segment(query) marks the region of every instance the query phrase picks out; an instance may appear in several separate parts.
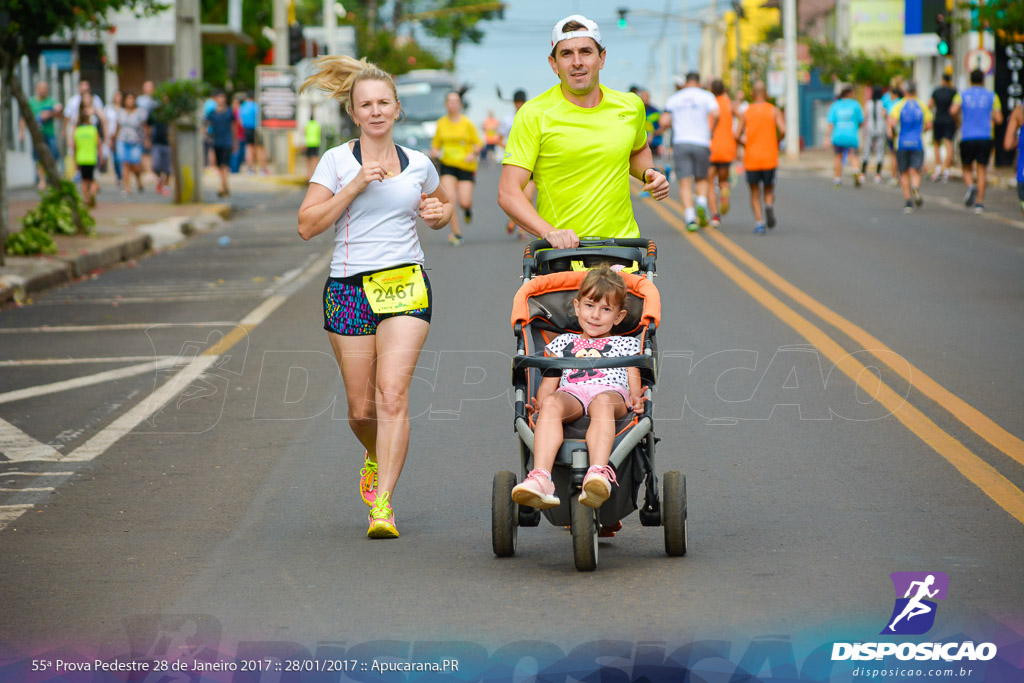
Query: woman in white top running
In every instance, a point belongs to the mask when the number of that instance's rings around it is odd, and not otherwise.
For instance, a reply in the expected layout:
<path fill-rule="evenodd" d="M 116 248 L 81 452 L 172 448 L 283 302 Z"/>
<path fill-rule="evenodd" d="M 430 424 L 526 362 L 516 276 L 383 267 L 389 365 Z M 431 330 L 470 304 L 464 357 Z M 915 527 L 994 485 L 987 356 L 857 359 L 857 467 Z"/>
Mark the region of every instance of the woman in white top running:
<path fill-rule="evenodd" d="M 406 459 L 410 429 L 408 410 L 409 387 L 417 359 L 428 333 L 431 310 L 430 284 L 422 268 L 424 257 L 415 228 L 418 214 L 431 229 L 440 229 L 450 221 L 454 207 L 442 189 L 433 163 L 422 153 L 394 144 L 392 132 L 402 110 L 391 75 L 364 60 L 332 56 L 317 59 L 318 72 L 307 79 L 302 88 L 317 86 L 342 102 L 360 131 L 360 137 L 327 151 L 318 163 L 298 215 L 298 232 L 306 240 L 334 227 L 334 254 L 323 297 L 325 326 L 346 388 L 350 428 L 366 449 L 360 483 L 361 498 L 370 508 L 368 538 L 398 538 L 390 499 Z"/>

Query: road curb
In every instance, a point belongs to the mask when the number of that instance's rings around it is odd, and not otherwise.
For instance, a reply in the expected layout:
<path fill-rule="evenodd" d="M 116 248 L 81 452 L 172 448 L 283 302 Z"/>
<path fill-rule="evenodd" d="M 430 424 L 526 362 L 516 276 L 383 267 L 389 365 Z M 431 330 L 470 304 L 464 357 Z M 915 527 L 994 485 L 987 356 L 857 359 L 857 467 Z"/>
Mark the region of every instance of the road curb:
<path fill-rule="evenodd" d="M 224 202 L 207 206 L 196 216 L 179 216 L 136 227 L 132 232 L 96 237 L 71 236 L 67 238 L 55 235 L 55 240 L 63 253 L 50 257 L 31 256 L 27 257 L 6 256 L 6 267 L 14 272 L 0 274 L 0 306 L 12 301 L 22 302 L 33 293 L 67 283 L 74 279 L 137 257 L 151 251 L 178 243 L 197 233 L 204 233 L 222 226 L 233 214 L 233 206 Z"/>

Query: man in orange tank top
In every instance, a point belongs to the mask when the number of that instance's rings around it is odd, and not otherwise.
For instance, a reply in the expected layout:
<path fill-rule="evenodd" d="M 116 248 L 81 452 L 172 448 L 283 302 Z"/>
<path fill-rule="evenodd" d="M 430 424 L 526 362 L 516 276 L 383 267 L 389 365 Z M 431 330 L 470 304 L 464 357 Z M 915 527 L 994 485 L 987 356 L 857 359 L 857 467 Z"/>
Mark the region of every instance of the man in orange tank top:
<path fill-rule="evenodd" d="M 717 227 L 721 224 L 721 216 L 729 212 L 731 187 L 729 181 L 731 165 L 736 157 L 737 145 L 733 130 L 733 116 L 731 99 L 721 79 L 715 79 L 711 85 L 711 91 L 719 105 L 719 117 L 712 132 L 710 151 L 710 168 L 708 177 L 709 187 L 709 206 L 712 216 L 711 225 Z"/>
<path fill-rule="evenodd" d="M 767 100 L 766 88 L 763 81 L 756 81 L 752 89 L 752 102 L 740 119 L 736 140 L 745 146 L 744 164 L 748 183 L 750 187 L 751 205 L 755 220 L 754 234 L 765 234 L 767 228 L 773 228 L 776 223 L 774 208 L 774 188 L 779 155 L 779 143 L 785 134 L 785 120 L 781 112 Z M 761 188 L 764 193 L 763 205 L 765 210 L 762 216 Z"/>

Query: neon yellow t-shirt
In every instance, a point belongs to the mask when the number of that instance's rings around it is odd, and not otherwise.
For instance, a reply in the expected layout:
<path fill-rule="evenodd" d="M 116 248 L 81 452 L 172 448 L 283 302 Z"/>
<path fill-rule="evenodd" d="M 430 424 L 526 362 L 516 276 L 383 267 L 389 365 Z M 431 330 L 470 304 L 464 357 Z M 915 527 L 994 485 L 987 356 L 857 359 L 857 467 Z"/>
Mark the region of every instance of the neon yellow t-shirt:
<path fill-rule="evenodd" d="M 75 161 L 77 165 L 96 166 L 98 159 L 99 136 L 97 127 L 93 125 L 78 125 L 74 130 Z"/>
<path fill-rule="evenodd" d="M 475 155 L 471 161 L 467 161 L 467 157 L 472 154 L 474 146 L 480 146 L 481 139 L 475 126 L 465 115 L 461 115 L 458 122 L 453 122 L 446 114 L 437 121 L 437 129 L 432 142 L 432 147 L 441 150 L 440 163 L 445 165 L 464 170 L 473 171 L 477 170 L 477 160 Z"/>
<path fill-rule="evenodd" d="M 305 128 L 305 143 L 307 148 L 319 148 L 321 141 L 321 133 L 322 129 L 321 125 L 318 121 L 312 119 L 307 122 Z"/>
<path fill-rule="evenodd" d="M 640 235 L 631 204 L 629 182 L 629 157 L 646 144 L 646 113 L 642 101 L 634 94 L 612 90 L 601 86 L 602 100 L 598 106 L 590 109 L 578 107 L 566 100 L 558 84 L 539 96 L 525 103 L 517 113 L 509 137 L 503 162 L 532 171 L 537 187 L 537 209 L 541 217 L 557 229 L 571 229 L 582 237 L 635 237 Z"/>

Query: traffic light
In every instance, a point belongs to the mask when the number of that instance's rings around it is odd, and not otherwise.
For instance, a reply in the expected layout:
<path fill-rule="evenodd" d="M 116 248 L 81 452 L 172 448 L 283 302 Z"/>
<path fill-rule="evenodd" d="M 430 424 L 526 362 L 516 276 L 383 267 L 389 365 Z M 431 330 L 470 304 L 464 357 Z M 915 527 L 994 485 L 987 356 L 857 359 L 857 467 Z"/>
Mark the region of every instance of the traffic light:
<path fill-rule="evenodd" d="M 936 28 L 935 32 L 939 38 L 937 48 L 940 55 L 945 56 L 952 54 L 953 40 L 953 25 L 949 18 L 943 12 L 936 14 Z"/>
<path fill-rule="evenodd" d="M 289 64 L 294 65 L 305 57 L 305 49 L 303 30 L 301 26 L 297 24 L 291 24 L 288 28 Z"/>
<path fill-rule="evenodd" d="M 617 10 L 619 17 L 617 25 L 619 29 L 623 30 L 627 28 L 627 20 L 628 8 L 620 8 Z"/>

